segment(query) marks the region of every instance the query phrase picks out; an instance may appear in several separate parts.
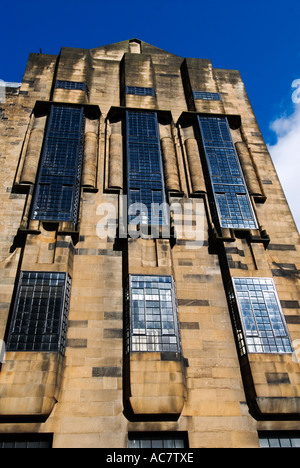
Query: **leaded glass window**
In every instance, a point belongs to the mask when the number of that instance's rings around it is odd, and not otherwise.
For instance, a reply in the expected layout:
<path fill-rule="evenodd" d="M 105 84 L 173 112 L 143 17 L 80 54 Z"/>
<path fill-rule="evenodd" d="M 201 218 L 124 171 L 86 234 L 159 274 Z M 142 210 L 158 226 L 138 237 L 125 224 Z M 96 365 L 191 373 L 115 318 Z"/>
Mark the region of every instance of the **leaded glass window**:
<path fill-rule="evenodd" d="M 246 349 L 249 353 L 293 353 L 291 342 L 276 290 L 274 282 L 272 278 L 233 278 L 234 291 L 241 322 L 242 330 L 244 337 Z"/>
<path fill-rule="evenodd" d="M 215 100 L 219 101 L 221 100 L 221 96 L 220 93 L 210 92 L 197 91 L 193 91 L 193 96 L 195 100 Z"/>
<path fill-rule="evenodd" d="M 201 138 L 205 154 L 218 217 L 220 226 L 225 228 L 248 229 L 257 229 L 257 223 L 249 195 L 230 132 L 229 126 L 226 117 L 214 117 L 198 116 Z"/>
<path fill-rule="evenodd" d="M 85 82 L 78 82 L 62 80 L 56 80 L 55 84 L 55 88 L 58 89 L 77 90 L 82 90 L 88 92 L 88 90 L 87 86 Z"/>
<path fill-rule="evenodd" d="M 155 225 L 167 224 L 163 210 L 154 210 L 153 204 L 160 206 L 165 202 L 165 198 L 163 174 L 157 116 L 155 112 L 127 111 L 127 181 L 128 189 L 129 223 L 139 216 L 142 224 Z M 130 206 L 134 204 L 140 204 L 140 212 L 137 210 L 138 206 L 131 210 Z"/>
<path fill-rule="evenodd" d="M 125 93 L 128 94 L 138 95 L 145 96 L 155 96 L 155 92 L 154 88 L 150 87 L 144 87 L 130 86 L 126 86 L 125 89 Z"/>
<path fill-rule="evenodd" d="M 129 295 L 130 297 L 130 347 L 131 351 L 139 351 L 180 352 L 180 343 L 174 282 L 171 276 L 130 275 Z"/>
<path fill-rule="evenodd" d="M 34 197 L 32 213 L 32 219 L 51 221 L 66 221 L 77 222 L 79 203 L 84 137 L 84 119 L 82 107 L 73 107 L 57 105 L 53 105 L 48 119 L 46 134 Z"/>
<path fill-rule="evenodd" d="M 67 326 L 67 320 L 69 307 L 71 280 L 67 273 L 36 272 L 22 271 L 18 286 L 12 319 L 9 332 L 7 346 L 7 351 L 59 351 L 64 354 Z"/>

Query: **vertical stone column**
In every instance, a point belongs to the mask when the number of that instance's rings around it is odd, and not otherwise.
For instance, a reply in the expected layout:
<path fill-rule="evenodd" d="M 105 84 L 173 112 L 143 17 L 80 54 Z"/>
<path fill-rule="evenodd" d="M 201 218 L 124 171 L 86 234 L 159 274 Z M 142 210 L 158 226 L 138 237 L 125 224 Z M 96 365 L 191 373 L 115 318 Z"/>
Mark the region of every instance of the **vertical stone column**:
<path fill-rule="evenodd" d="M 40 117 L 35 117 L 28 144 L 25 157 L 21 175 L 20 179 L 20 183 L 24 183 L 35 184 L 36 176 L 43 144 L 44 135 L 45 131 L 45 127 L 47 116 Z"/>
<path fill-rule="evenodd" d="M 235 144 L 236 149 L 245 179 L 250 195 L 255 196 L 261 197 L 265 197 L 258 179 L 255 169 L 251 160 L 251 156 L 247 147 L 246 143 L 238 140 Z"/>
<path fill-rule="evenodd" d="M 191 181 L 192 189 L 193 193 L 206 193 L 206 189 L 205 182 L 200 159 L 198 144 L 195 138 L 189 138 L 185 140 L 185 147 L 189 166 L 190 172 Z"/>
<path fill-rule="evenodd" d="M 82 175 L 82 186 L 96 188 L 97 178 L 97 171 L 98 149 L 98 129 L 99 123 L 98 119 L 92 120 L 86 118 L 86 127 L 84 149 L 84 157 Z"/>
<path fill-rule="evenodd" d="M 165 185 L 167 191 L 180 191 L 180 184 L 177 163 L 175 150 L 174 143 L 171 137 L 167 136 L 161 139 L 161 144 L 163 160 L 164 167 Z"/>
<path fill-rule="evenodd" d="M 111 133 L 109 140 L 109 163 L 108 186 L 110 188 L 116 188 L 123 189 L 123 138 L 121 134 L 115 133 Z"/>

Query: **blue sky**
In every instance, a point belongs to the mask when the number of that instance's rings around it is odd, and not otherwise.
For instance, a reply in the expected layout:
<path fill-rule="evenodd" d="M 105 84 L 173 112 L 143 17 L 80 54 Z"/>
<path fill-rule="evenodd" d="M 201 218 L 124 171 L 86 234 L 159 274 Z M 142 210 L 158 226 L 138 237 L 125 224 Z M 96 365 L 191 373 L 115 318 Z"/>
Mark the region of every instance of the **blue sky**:
<path fill-rule="evenodd" d="M 15 0 L 11 2 L 6 0 L 0 10 L 0 29 L 2 38 L 0 50 L 0 80 L 21 82 L 29 53 L 41 51 L 48 54 L 58 54 L 61 47 L 91 48 L 136 37 L 144 41 L 183 57 L 209 58 L 216 68 L 238 69 L 242 76 L 262 133 L 273 157 L 277 169 L 283 168 L 284 176 L 279 173 L 295 217 L 300 227 L 300 211 L 297 201 L 300 193 L 296 179 L 292 185 L 290 177 L 295 177 L 295 171 L 288 172 L 285 161 L 286 148 L 291 150 L 289 134 L 294 143 L 293 150 L 294 156 L 289 158 L 289 165 L 298 158 L 297 129 L 300 134 L 300 103 L 292 101 L 292 83 L 300 77 L 300 0 L 286 0 L 282 2 L 267 0 L 238 1 L 180 0 L 125 1 L 115 0 L 57 1 Z"/>

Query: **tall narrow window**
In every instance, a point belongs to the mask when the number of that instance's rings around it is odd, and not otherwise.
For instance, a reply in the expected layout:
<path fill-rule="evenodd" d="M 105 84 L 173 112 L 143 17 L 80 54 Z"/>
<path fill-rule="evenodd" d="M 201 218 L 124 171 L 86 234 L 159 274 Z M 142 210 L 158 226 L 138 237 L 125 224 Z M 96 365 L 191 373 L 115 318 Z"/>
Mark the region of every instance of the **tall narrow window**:
<path fill-rule="evenodd" d="M 129 293 L 130 299 L 130 351 L 137 351 L 180 352 L 180 343 L 176 303 L 174 282 L 171 276 L 130 275 Z"/>
<path fill-rule="evenodd" d="M 231 300 L 236 302 L 237 308 L 240 318 L 241 328 L 238 333 L 240 341 L 244 340 L 244 352 L 255 353 L 292 353 L 292 347 L 289 335 L 276 291 L 273 278 L 233 278 L 233 283 L 234 289 L 232 293 Z"/>
<path fill-rule="evenodd" d="M 211 183 L 214 195 L 216 208 L 220 225 L 222 227 L 242 229 L 257 229 L 257 223 L 246 185 L 235 149 L 226 117 L 214 117 L 198 116 L 201 138 L 206 158 Z"/>
<path fill-rule="evenodd" d="M 155 209 L 154 203 L 157 207 L 165 202 L 165 198 L 163 174 L 157 116 L 155 112 L 127 111 L 126 127 L 127 129 L 127 174 L 128 196 L 128 208 L 135 203 L 143 205 L 142 216 L 138 213 L 136 209 L 129 209 L 129 223 L 139 214 L 142 224 L 152 224 L 159 225 L 166 224 L 166 220 L 163 211 Z"/>
<path fill-rule="evenodd" d="M 52 221 L 66 221 L 77 222 L 80 191 L 80 185 L 84 137 L 84 119 L 82 107 L 72 107 L 57 105 L 53 105 L 50 112 L 38 176 L 34 198 L 32 213 L 32 219 Z"/>
<path fill-rule="evenodd" d="M 37 272 L 30 272 L 22 271 L 17 291 L 13 314 L 8 337 L 7 347 L 7 351 L 59 351 L 64 354 L 67 326 L 67 321 L 70 296 L 71 278 L 65 273 Z"/>

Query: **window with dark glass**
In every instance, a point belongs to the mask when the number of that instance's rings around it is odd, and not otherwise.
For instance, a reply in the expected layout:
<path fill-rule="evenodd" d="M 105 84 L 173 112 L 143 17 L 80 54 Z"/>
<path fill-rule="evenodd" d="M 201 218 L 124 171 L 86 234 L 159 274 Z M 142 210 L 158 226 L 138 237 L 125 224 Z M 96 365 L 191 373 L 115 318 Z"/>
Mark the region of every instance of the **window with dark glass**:
<path fill-rule="evenodd" d="M 84 135 L 84 127 L 85 121 L 82 107 L 73 107 L 58 105 L 53 105 L 50 112 L 37 180 L 31 218 L 35 219 L 49 221 L 66 221 L 77 222 L 80 192 L 80 185 L 83 153 Z"/>
<path fill-rule="evenodd" d="M 9 448 L 30 448 L 28 449 L 37 448 L 52 448 L 53 438 L 53 434 L 46 434 L 40 433 L 34 434 L 24 433 L 10 434 L 0 434 L 0 449 Z"/>
<path fill-rule="evenodd" d="M 125 93 L 128 94 L 138 95 L 145 96 L 155 96 L 155 92 L 154 88 L 150 87 L 144 87 L 130 86 L 126 86 L 125 89 Z"/>
<path fill-rule="evenodd" d="M 151 448 L 178 449 L 185 448 L 189 448 L 188 442 L 188 438 L 187 433 L 181 432 L 140 432 L 136 433 L 128 433 L 128 448 L 136 449 Z"/>
<path fill-rule="evenodd" d="M 180 352 L 180 342 L 174 281 L 171 276 L 130 275 L 129 279 L 130 313 L 130 350 L 140 352 L 144 351 L 163 352 Z"/>
<path fill-rule="evenodd" d="M 59 89 L 78 90 L 82 90 L 87 92 L 88 90 L 87 86 L 85 82 L 79 82 L 60 80 L 56 80 L 55 85 L 55 89 Z"/>
<path fill-rule="evenodd" d="M 221 100 L 221 96 L 220 93 L 212 92 L 194 91 L 193 92 L 193 96 L 195 100 L 215 100 L 219 101 Z"/>
<path fill-rule="evenodd" d="M 201 138 L 206 158 L 217 213 L 220 226 L 226 228 L 249 229 L 257 229 L 257 223 L 251 202 L 235 148 L 230 132 L 228 122 L 226 117 L 214 117 L 198 116 Z"/>
<path fill-rule="evenodd" d="M 300 431 L 261 431 L 257 434 L 259 434 L 260 448 L 300 448 Z"/>
<path fill-rule="evenodd" d="M 241 324 L 236 326 L 242 354 L 248 353 L 291 353 L 293 352 L 290 338 L 277 294 L 274 282 L 272 278 L 233 278 L 233 290 L 231 294 L 232 307 L 237 306 L 237 310 L 239 317 L 235 322 Z"/>
<path fill-rule="evenodd" d="M 127 178 L 129 215 L 128 217 L 129 223 L 139 216 L 141 224 L 149 224 L 158 225 L 167 224 L 163 210 L 158 210 L 155 208 L 165 202 L 165 196 L 163 174 L 158 125 L 157 116 L 156 112 L 127 111 L 126 116 L 127 144 Z M 138 210 L 138 205 L 134 205 L 134 209 L 129 208 L 134 204 L 140 204 L 140 210 Z"/>
<path fill-rule="evenodd" d="M 71 279 L 66 273 L 38 272 L 34 272 L 22 271 L 20 277 L 14 307 L 13 314 L 7 341 L 7 351 L 59 351 L 64 354 L 67 326 L 67 321 L 70 297 Z"/>

